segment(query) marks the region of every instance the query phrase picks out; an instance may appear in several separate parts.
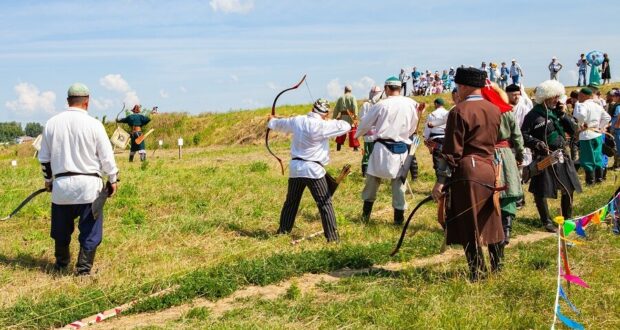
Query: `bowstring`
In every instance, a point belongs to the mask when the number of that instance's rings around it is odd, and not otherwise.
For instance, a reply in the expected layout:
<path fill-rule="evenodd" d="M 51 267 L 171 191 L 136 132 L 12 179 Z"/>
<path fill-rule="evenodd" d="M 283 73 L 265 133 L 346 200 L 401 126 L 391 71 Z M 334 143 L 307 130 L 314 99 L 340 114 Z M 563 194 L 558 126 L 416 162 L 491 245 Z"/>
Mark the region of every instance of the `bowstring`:
<path fill-rule="evenodd" d="M 304 81 L 304 83 L 306 87 L 310 97 L 311 101 L 311 103 L 314 103 L 315 100 L 311 92 L 311 90 L 308 83 L 308 79 L 306 78 Z"/>

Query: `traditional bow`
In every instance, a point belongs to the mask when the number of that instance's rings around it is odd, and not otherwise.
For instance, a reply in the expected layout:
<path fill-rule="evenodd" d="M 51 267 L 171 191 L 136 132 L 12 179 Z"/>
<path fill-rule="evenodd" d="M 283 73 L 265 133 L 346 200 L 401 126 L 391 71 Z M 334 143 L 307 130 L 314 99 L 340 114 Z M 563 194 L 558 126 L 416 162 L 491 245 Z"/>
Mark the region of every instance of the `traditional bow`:
<path fill-rule="evenodd" d="M 408 226 L 414 215 L 417 210 L 423 205 L 428 202 L 433 200 L 433 196 L 429 195 L 424 199 L 416 205 L 416 206 L 409 215 L 407 220 L 404 225 L 400 238 L 395 248 L 389 256 L 394 256 L 399 250 L 403 242 L 407 232 Z M 508 188 L 505 186 L 499 187 L 495 187 L 489 184 L 481 182 L 476 180 L 470 179 L 457 179 L 449 182 L 444 185 L 444 195 L 445 195 L 447 188 L 452 184 L 459 182 L 465 182 L 463 181 L 472 182 L 478 184 L 494 192 L 498 192 L 506 190 Z M 457 218 L 466 212 L 478 206 L 483 202 L 485 202 L 488 200 L 482 200 L 481 202 L 468 208 L 462 212 L 453 217 L 449 219 L 445 220 L 445 224 Z"/>
<path fill-rule="evenodd" d="M 278 93 L 273 102 L 272 106 L 271 115 L 275 117 L 275 110 L 277 101 L 280 96 L 286 92 L 292 90 L 296 89 L 305 81 L 306 77 L 306 75 L 304 75 L 299 82 L 295 85 L 289 88 L 285 89 Z M 271 155 L 277 159 L 280 165 L 282 175 L 284 175 L 284 166 L 282 161 L 271 149 L 269 145 L 269 136 L 270 128 L 267 128 L 266 131 L 265 144 L 268 151 Z"/>
<path fill-rule="evenodd" d="M 125 103 L 123 103 L 123 108 L 122 106 L 121 112 L 120 110 L 117 114 L 115 122 L 116 121 L 117 128 L 118 126 L 118 120 L 121 113 L 125 111 Z"/>

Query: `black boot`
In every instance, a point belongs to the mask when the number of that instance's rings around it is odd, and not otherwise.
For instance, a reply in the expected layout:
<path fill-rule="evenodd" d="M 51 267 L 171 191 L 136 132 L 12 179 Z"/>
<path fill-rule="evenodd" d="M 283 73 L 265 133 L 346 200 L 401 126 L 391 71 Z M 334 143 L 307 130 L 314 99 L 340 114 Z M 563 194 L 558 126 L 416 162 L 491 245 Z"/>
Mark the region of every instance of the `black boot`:
<path fill-rule="evenodd" d="M 471 282 L 476 282 L 484 277 L 485 273 L 483 256 L 481 248 L 478 248 L 472 244 L 465 247 L 465 255 L 467 260 L 468 266 L 470 272 L 470 276 L 469 278 Z"/>
<path fill-rule="evenodd" d="M 335 150 L 340 151 L 341 149 L 342 144 L 337 144 L 337 149 Z"/>
<path fill-rule="evenodd" d="M 354 147 L 353 150 L 354 152 L 358 152 L 359 150 L 359 148 L 358 147 Z"/>
<path fill-rule="evenodd" d="M 397 225 L 402 225 L 404 221 L 404 210 L 394 209 L 394 224 Z"/>
<path fill-rule="evenodd" d="M 603 168 L 602 171 L 602 181 L 606 181 L 607 169 L 608 168 Z"/>
<path fill-rule="evenodd" d="M 542 225 L 547 232 L 552 232 L 556 233 L 557 229 L 553 223 L 550 218 L 549 213 L 547 202 L 545 198 L 541 197 L 535 196 L 534 200 L 535 200 L 536 207 L 538 211 L 541 222 Z"/>
<path fill-rule="evenodd" d="M 572 198 L 572 194 L 570 195 L 562 193 L 561 198 L 561 206 L 562 216 L 567 219 L 573 218 L 572 217 L 572 202 L 571 204 Z"/>
<path fill-rule="evenodd" d="M 131 154 L 130 152 L 129 158 L 129 162 L 133 162 L 135 154 Z"/>
<path fill-rule="evenodd" d="M 140 153 L 140 159 L 143 163 L 146 159 L 146 153 Z"/>
<path fill-rule="evenodd" d="M 488 248 L 489 250 L 491 269 L 492 272 L 496 272 L 501 270 L 503 265 L 502 260 L 504 257 L 504 249 L 505 245 L 502 243 L 499 243 L 495 244 L 489 244 Z"/>
<path fill-rule="evenodd" d="M 93 265 L 96 252 L 96 248 L 90 251 L 85 249 L 81 247 L 79 252 L 78 259 L 76 265 L 76 276 L 90 275 L 90 272 Z"/>
<path fill-rule="evenodd" d="M 505 245 L 509 244 L 511 230 L 513 217 L 509 214 L 502 214 L 502 225 L 505 237 L 503 243 Z"/>
<path fill-rule="evenodd" d="M 590 171 L 585 171 L 585 175 L 586 185 L 589 186 L 594 184 L 594 172 Z"/>
<path fill-rule="evenodd" d="M 367 223 L 370 219 L 370 214 L 371 214 L 374 202 L 364 201 L 363 208 L 362 220 Z"/>
<path fill-rule="evenodd" d="M 55 270 L 60 271 L 66 269 L 70 261 L 70 245 L 67 243 L 55 241 L 55 255 L 56 261 L 54 267 Z"/>
<path fill-rule="evenodd" d="M 602 168 L 596 168 L 594 172 L 595 179 L 595 183 L 602 183 L 603 181 L 603 179 Z"/>

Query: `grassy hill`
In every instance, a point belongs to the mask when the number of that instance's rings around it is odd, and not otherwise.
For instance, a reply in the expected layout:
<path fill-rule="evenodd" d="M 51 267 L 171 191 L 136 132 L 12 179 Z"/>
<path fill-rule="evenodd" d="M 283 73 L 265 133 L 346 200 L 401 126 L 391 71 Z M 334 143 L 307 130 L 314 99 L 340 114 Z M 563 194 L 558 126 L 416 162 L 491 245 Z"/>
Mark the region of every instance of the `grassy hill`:
<path fill-rule="evenodd" d="M 160 150 L 145 163 L 127 163 L 126 152 L 117 156 L 122 178 L 118 194 L 106 204 L 103 242 L 97 253 L 93 276 L 84 279 L 53 272 L 53 242 L 49 237 L 50 195 L 38 196 L 15 217 L 0 224 L 0 328 L 43 329 L 59 326 L 168 288 L 168 294 L 140 302 L 129 313 L 157 312 L 202 298 L 215 302 L 242 288 L 255 285 L 264 286 L 311 273 L 321 274 L 341 269 L 356 269 L 393 262 L 405 262 L 439 254 L 444 234 L 435 220 L 436 206 L 428 203 L 419 211 L 400 255 L 388 257 L 401 230 L 393 225 L 389 185 L 381 187 L 370 224 L 360 221 L 363 179 L 359 172 L 361 154 L 346 150 L 333 152 L 329 171 L 334 173 L 346 163 L 353 164 L 353 172 L 339 189 L 334 199 L 341 244 L 326 244 L 322 236 L 292 246 L 291 241 L 321 230 L 320 218 L 309 192 L 304 195 L 292 235 L 275 235 L 288 177 L 280 175 L 278 165 L 266 152 L 261 141 L 268 109 L 261 110 L 191 116 L 178 114 L 161 116 L 152 122 L 159 135 L 175 141 L 181 133 L 187 142 L 200 135 L 198 142 L 179 161 L 174 150 Z M 534 244 L 521 244 L 507 251 L 505 272 L 474 285 L 468 283 L 463 257 L 434 266 L 406 267 L 396 272 L 375 271 L 329 284 L 320 284 L 313 293 L 290 292 L 271 301 L 255 298 L 242 299 L 237 307 L 221 315 L 207 309 L 198 310 L 159 327 L 164 328 L 386 328 L 547 328 L 552 320 L 555 285 L 555 240 L 547 239 Z M 576 318 L 590 328 L 620 328 L 620 287 L 616 282 L 620 242 L 604 224 L 590 231 L 586 245 L 571 249 L 572 269 L 593 287 L 589 290 L 573 288 L 570 293 L 572 301 L 583 310 Z M 0 150 L 0 217 L 9 213 L 24 197 L 42 185 L 40 168 L 29 146 Z M 575 197 L 575 214 L 585 214 L 602 205 L 619 185 L 613 172 L 606 183 L 589 188 Z M 418 152 L 421 169 L 420 179 L 412 184 L 413 193 L 406 196 L 410 207 L 428 195 L 435 179 L 429 154 L 421 147 Z M 527 193 L 527 206 L 519 212 L 513 232 L 517 238 L 539 230 L 537 215 L 531 195 Z M 279 114 L 305 113 L 310 106 L 279 107 Z M 289 150 L 283 136 L 274 151 L 285 156 Z M 549 202 L 553 214 L 559 207 L 558 200 Z M 75 237 L 72 243 L 73 261 L 78 249 Z M 12 168 L 7 160 L 18 159 L 18 167 Z M 253 138 L 237 142 L 254 133 Z"/>

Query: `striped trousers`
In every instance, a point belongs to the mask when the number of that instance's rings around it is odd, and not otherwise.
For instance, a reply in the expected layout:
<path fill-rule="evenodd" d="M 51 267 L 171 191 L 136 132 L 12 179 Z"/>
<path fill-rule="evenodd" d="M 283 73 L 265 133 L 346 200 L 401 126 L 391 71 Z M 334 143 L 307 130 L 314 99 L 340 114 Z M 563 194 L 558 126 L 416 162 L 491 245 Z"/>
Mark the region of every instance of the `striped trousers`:
<path fill-rule="evenodd" d="M 295 219 L 303 193 L 306 187 L 308 187 L 318 207 L 322 222 L 325 237 L 329 241 L 338 241 L 339 237 L 336 226 L 336 220 L 330 193 L 329 192 L 327 182 L 325 177 L 318 179 L 304 178 L 300 177 L 298 178 L 289 178 L 288 183 L 288 190 L 286 200 L 282 209 L 280 217 L 280 226 L 277 233 L 290 233 L 294 225 Z"/>

